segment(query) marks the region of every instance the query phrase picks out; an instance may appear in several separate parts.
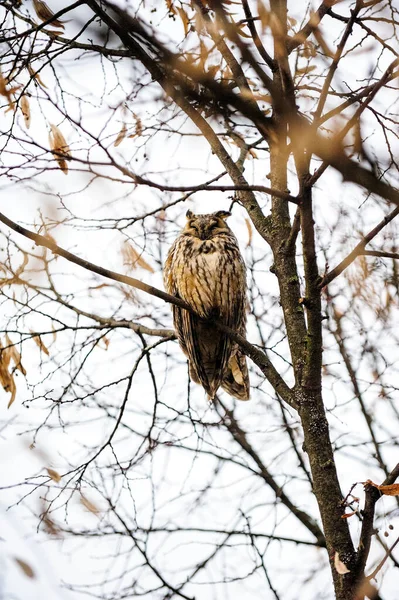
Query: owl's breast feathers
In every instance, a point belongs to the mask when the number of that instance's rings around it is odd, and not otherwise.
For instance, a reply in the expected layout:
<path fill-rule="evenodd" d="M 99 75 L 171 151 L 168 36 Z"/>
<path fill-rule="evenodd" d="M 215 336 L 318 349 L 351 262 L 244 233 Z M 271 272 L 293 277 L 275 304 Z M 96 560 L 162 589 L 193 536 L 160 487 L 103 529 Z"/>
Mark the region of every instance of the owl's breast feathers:
<path fill-rule="evenodd" d="M 165 282 L 169 289 L 173 288 L 175 292 L 192 307 L 198 315 L 204 318 L 217 317 L 234 327 L 242 316 L 238 314 L 232 319 L 232 311 L 234 307 L 239 308 L 242 304 L 245 296 L 246 284 L 245 267 L 240 254 L 237 243 L 233 235 L 224 234 L 210 240 L 202 240 L 189 236 L 180 236 L 170 250 L 171 266 L 169 280 L 172 275 L 173 282 Z"/>
<path fill-rule="evenodd" d="M 174 322 L 180 345 L 190 362 L 190 373 L 193 380 L 202 384 L 212 400 L 220 384 L 230 394 L 242 400 L 249 400 L 249 383 L 246 359 L 240 348 L 226 335 L 216 330 L 212 323 L 200 320 L 214 317 L 245 336 L 246 275 L 245 266 L 239 250 L 237 240 L 230 231 L 206 240 L 202 240 L 194 236 L 181 234 L 171 247 L 165 264 L 164 276 L 165 286 L 168 292 L 179 297 L 192 307 L 198 317 L 173 305 Z"/>

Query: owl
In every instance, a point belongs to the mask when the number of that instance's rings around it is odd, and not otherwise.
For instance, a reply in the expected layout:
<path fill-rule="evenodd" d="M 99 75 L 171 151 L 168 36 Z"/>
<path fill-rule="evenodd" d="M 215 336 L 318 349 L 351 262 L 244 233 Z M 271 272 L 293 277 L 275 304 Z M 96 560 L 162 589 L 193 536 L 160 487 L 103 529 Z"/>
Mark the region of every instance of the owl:
<path fill-rule="evenodd" d="M 169 250 L 164 268 L 164 282 L 167 292 L 185 301 L 196 314 L 191 314 L 187 311 L 176 306 L 172 306 L 174 324 L 180 346 L 189 361 L 190 378 L 196 383 L 201 384 L 207 393 L 209 399 L 213 400 L 217 391 L 220 386 L 231 395 L 241 400 L 248 400 L 250 387 L 246 358 L 239 346 L 225 334 L 217 329 L 209 319 L 216 319 L 245 336 L 246 330 L 246 268 L 238 246 L 237 240 L 226 222 L 231 213 L 224 211 L 207 214 L 195 214 L 189 210 L 186 215 L 187 223 Z"/>

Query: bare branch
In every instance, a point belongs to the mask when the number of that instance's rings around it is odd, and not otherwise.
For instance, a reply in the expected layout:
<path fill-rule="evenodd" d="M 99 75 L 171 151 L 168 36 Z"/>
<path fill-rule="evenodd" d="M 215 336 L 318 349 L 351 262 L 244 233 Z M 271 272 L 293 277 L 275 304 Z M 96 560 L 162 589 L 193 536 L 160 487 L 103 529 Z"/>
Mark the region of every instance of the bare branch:
<path fill-rule="evenodd" d="M 389 223 L 399 214 L 399 206 L 388 215 L 362 239 L 346 258 L 324 277 L 320 284 L 320 287 L 324 287 L 341 274 L 345 269 L 351 265 L 358 256 L 364 254 L 364 251 L 367 244 Z"/>
<path fill-rule="evenodd" d="M 45 236 L 30 231 L 8 218 L 4 214 L 0 213 L 0 221 L 18 233 L 34 241 L 37 245 L 45 247 L 49 249 L 54 253 L 77 265 L 102 276 L 128 285 L 155 297 L 159 298 L 168 303 L 173 304 L 190 312 L 195 314 L 192 308 L 185 302 L 179 298 L 166 293 L 135 278 L 114 272 L 83 259 L 82 259 L 57 245 L 53 240 Z M 222 323 L 212 320 L 216 326 L 227 334 L 242 347 L 243 351 L 254 361 L 274 387 L 275 391 L 288 403 L 295 409 L 296 405 L 293 394 L 264 352 L 255 346 L 249 343 L 245 338 Z"/>

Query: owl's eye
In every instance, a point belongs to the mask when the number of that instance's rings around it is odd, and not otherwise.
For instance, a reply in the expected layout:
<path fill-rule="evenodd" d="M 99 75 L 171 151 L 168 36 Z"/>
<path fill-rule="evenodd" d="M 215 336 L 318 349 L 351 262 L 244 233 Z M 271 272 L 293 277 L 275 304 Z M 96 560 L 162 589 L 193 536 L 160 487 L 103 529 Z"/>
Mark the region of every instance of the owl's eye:
<path fill-rule="evenodd" d="M 197 226 L 192 223 L 190 223 L 190 228 L 194 229 L 198 234 L 199 230 Z"/>
<path fill-rule="evenodd" d="M 215 228 L 219 227 L 218 223 L 213 223 L 209 225 L 209 229 L 212 230 L 217 229 Z"/>

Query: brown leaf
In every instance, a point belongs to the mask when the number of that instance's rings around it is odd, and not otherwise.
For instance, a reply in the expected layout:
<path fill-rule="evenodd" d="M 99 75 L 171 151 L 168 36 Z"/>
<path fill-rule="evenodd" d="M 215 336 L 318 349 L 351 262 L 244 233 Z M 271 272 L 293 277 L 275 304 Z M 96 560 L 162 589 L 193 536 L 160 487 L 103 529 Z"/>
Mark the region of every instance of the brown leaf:
<path fill-rule="evenodd" d="M 25 376 L 26 372 L 21 363 L 21 357 L 15 346 L 11 341 L 7 333 L 5 339 L 5 345 L 4 347 L 0 341 L 0 383 L 6 392 L 11 392 L 11 397 L 8 403 L 7 408 L 11 406 L 15 400 L 16 396 L 16 385 L 13 374 L 16 369 L 20 370 Z M 13 360 L 15 367 L 10 369 L 11 360 Z"/>
<path fill-rule="evenodd" d="M 59 528 L 56 524 L 49 516 L 44 516 L 46 517 L 42 517 L 42 523 L 43 521 L 45 531 L 50 535 L 60 538 L 61 537 L 61 533 Z"/>
<path fill-rule="evenodd" d="M 349 513 L 345 513 L 345 514 L 341 516 L 341 519 L 346 519 L 356 514 L 357 512 L 357 510 L 355 510 Z"/>
<path fill-rule="evenodd" d="M 7 409 L 11 407 L 11 406 L 14 402 L 16 397 L 16 385 L 13 377 L 11 375 L 10 378 L 10 384 L 7 390 L 11 392 L 11 397 L 8 403 L 7 408 Z"/>
<path fill-rule="evenodd" d="M 252 239 L 253 234 L 252 227 L 251 223 L 249 219 L 245 218 L 245 223 L 247 228 L 248 234 L 248 238 L 247 247 L 249 247 L 251 245 Z"/>
<path fill-rule="evenodd" d="M 66 160 L 71 160 L 71 154 L 70 149 L 62 133 L 58 127 L 50 123 L 51 130 L 49 134 L 49 138 L 50 148 L 61 170 L 66 174 L 68 173 L 68 168 Z"/>
<path fill-rule="evenodd" d="M 21 356 L 16 347 L 11 340 L 8 335 L 7 333 L 5 337 L 6 345 L 8 346 L 7 350 L 9 357 L 9 358 L 13 360 L 16 368 L 17 369 L 24 375 L 26 375 L 26 371 L 23 366 L 21 362 Z"/>
<path fill-rule="evenodd" d="M 51 468 L 48 468 L 46 469 L 48 474 L 52 480 L 58 483 L 62 480 L 61 476 L 58 472 Z"/>
<path fill-rule="evenodd" d="M 7 371 L 10 361 L 10 354 L 8 350 L 8 348 L 3 347 L 3 346 L 0 340 L 0 367 L 4 367 Z"/>
<path fill-rule="evenodd" d="M 305 57 L 306 58 L 315 57 L 317 54 L 316 49 L 314 44 L 308 40 L 306 40 L 300 52 L 301 56 Z"/>
<path fill-rule="evenodd" d="M 9 371 L 8 373 L 8 368 L 10 360 L 10 356 L 6 349 L 1 346 L 0 364 L 0 382 L 3 387 L 5 391 L 9 391 L 10 385 L 10 381 L 11 377 Z"/>
<path fill-rule="evenodd" d="M 82 494 L 80 498 L 80 501 L 83 506 L 88 510 L 94 514 L 98 514 L 100 511 L 99 509 L 93 502 L 89 500 Z"/>
<path fill-rule="evenodd" d="M 125 139 L 127 130 L 126 123 L 123 123 L 121 129 L 118 134 L 116 139 L 114 143 L 114 147 L 116 147 Z"/>
<path fill-rule="evenodd" d="M 29 65 L 27 67 L 30 75 L 33 78 L 38 82 L 40 86 L 46 89 L 47 89 L 47 87 L 43 82 L 38 72 L 35 72 L 33 68 Z"/>
<path fill-rule="evenodd" d="M 5 79 L 0 70 L 0 95 L 6 97 L 9 106 L 6 112 L 13 109 L 14 107 L 13 94 L 21 88 L 21 86 L 19 85 L 9 88 L 6 87 L 9 85 L 9 82 Z"/>
<path fill-rule="evenodd" d="M 385 495 L 394 496 L 398 496 L 399 494 L 399 484 L 393 484 L 389 485 L 381 485 L 376 487 Z"/>
<path fill-rule="evenodd" d="M 124 260 L 124 264 L 129 266 L 133 269 L 139 267 L 143 268 L 151 273 L 155 272 L 153 268 L 145 261 L 142 255 L 135 250 L 130 242 L 126 241 L 123 245 L 122 249 L 122 253 Z"/>
<path fill-rule="evenodd" d="M 173 5 L 173 0 L 166 0 L 166 2 L 167 8 L 169 13 L 175 15 L 178 13 Z"/>
<path fill-rule="evenodd" d="M 350 571 L 342 561 L 340 560 L 338 552 L 335 552 L 334 561 L 334 565 L 337 572 L 341 575 L 343 575 L 350 572 Z"/>
<path fill-rule="evenodd" d="M 37 345 L 40 349 L 42 351 L 48 356 L 50 354 L 48 349 L 43 342 L 40 335 L 36 334 L 35 333 L 34 331 L 30 330 L 30 331 L 33 335 L 32 339 Z"/>
<path fill-rule="evenodd" d="M 133 116 L 135 120 L 135 129 L 134 133 L 131 134 L 127 137 L 132 138 L 139 137 L 142 135 L 143 131 L 143 125 L 141 120 L 140 117 L 133 113 Z"/>
<path fill-rule="evenodd" d="M 190 20 L 187 14 L 183 8 L 181 7 L 177 7 L 177 11 L 183 23 L 184 29 L 184 34 L 186 37 L 189 32 L 190 28 Z"/>
<path fill-rule="evenodd" d="M 136 123 L 135 126 L 135 135 L 139 137 L 142 135 L 143 131 L 143 125 L 141 119 L 134 113 L 133 112 L 133 116 L 134 118 Z"/>
<path fill-rule="evenodd" d="M 55 124 L 50 124 L 51 131 L 52 137 L 52 150 L 57 150 L 55 151 L 61 152 L 67 156 L 70 156 L 70 150 L 64 136 L 59 128 Z"/>
<path fill-rule="evenodd" d="M 30 107 L 28 99 L 24 94 L 20 99 L 19 105 L 25 122 L 26 127 L 28 130 L 30 126 L 31 118 Z"/>
<path fill-rule="evenodd" d="M 49 20 L 55 15 L 48 6 L 43 0 L 33 0 L 33 6 L 36 13 L 39 19 L 44 22 Z M 55 19 L 50 22 L 53 27 L 64 29 L 64 25 L 62 21 Z"/>
<path fill-rule="evenodd" d="M 34 571 L 32 567 L 27 563 L 23 560 L 14 556 L 13 558 L 14 560 L 27 577 L 31 578 L 35 578 L 36 576 Z"/>

